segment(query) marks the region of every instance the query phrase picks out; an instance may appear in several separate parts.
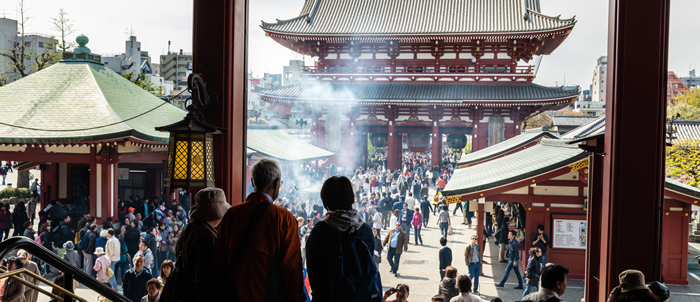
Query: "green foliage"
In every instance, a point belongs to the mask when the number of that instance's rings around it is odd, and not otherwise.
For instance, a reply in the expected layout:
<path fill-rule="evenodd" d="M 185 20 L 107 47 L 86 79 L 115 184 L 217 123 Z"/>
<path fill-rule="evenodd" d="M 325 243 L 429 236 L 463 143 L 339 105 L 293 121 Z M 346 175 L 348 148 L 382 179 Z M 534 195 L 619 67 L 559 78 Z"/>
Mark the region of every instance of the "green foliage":
<path fill-rule="evenodd" d="M 0 191 L 0 199 L 15 197 L 20 198 L 30 198 L 32 194 L 31 190 L 30 190 L 26 188 L 6 188 Z"/>
<path fill-rule="evenodd" d="M 700 140 L 686 140 L 680 139 L 673 141 L 673 146 L 665 148 L 667 152 L 666 159 L 666 176 L 675 180 L 694 187 L 700 187 Z"/>
<path fill-rule="evenodd" d="M 376 151 L 375 147 L 372 144 L 371 140 L 368 137 L 368 156 L 369 158 L 373 157 Z"/>
<path fill-rule="evenodd" d="M 472 142 L 468 142 L 463 150 L 464 155 L 465 154 L 467 154 L 471 153 L 472 147 Z"/>
<path fill-rule="evenodd" d="M 700 102 L 691 97 L 683 98 L 684 94 L 679 96 L 678 96 L 671 102 L 667 106 L 667 116 L 670 117 L 680 114 L 680 120 L 700 120 Z M 686 94 L 692 95 L 693 93 L 697 93 L 700 89 L 695 89 Z"/>
<path fill-rule="evenodd" d="M 129 73 L 123 73 L 122 76 L 143 89 L 154 95 L 159 96 L 163 96 L 163 88 L 156 85 L 151 81 L 147 77 L 145 73 L 127 72 Z"/>
<path fill-rule="evenodd" d="M 695 107 L 700 107 L 700 88 L 694 88 L 684 93 L 673 98 L 673 103 L 679 102 L 683 102 Z"/>

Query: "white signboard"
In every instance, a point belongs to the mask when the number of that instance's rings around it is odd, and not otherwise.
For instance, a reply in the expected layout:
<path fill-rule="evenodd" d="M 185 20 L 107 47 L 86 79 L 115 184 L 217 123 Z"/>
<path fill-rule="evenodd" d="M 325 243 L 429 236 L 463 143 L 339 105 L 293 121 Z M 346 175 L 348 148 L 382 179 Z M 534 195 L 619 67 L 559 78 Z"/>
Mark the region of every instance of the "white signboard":
<path fill-rule="evenodd" d="M 586 249 L 587 229 L 587 220 L 576 220 L 554 219 L 553 242 L 553 248 Z"/>
<path fill-rule="evenodd" d="M 127 168 L 118 168 L 118 180 L 129 180 L 129 169 Z"/>

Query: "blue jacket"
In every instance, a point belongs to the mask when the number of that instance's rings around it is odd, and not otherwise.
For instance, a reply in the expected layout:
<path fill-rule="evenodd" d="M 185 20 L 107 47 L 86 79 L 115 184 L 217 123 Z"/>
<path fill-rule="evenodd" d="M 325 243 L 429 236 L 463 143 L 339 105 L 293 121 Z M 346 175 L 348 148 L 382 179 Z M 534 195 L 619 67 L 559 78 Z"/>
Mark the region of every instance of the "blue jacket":
<path fill-rule="evenodd" d="M 516 262 L 519 261 L 519 246 L 517 240 L 513 239 L 514 240 L 511 240 L 509 244 L 508 257 L 511 260 Z"/>
<path fill-rule="evenodd" d="M 394 205 L 392 206 L 393 210 L 399 209 L 401 212 L 403 209 L 403 207 L 404 201 L 398 201 L 392 204 Z"/>

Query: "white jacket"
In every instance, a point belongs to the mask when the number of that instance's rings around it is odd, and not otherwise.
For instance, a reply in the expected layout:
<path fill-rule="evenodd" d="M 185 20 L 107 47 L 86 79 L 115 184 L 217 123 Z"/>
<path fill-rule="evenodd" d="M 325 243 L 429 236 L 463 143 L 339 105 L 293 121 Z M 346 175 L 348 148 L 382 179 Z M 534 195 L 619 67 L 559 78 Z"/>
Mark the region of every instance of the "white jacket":
<path fill-rule="evenodd" d="M 113 262 L 118 262 L 120 261 L 121 245 L 119 240 L 114 236 L 111 238 L 109 238 L 106 244 L 105 248 L 105 252 L 108 258 Z"/>

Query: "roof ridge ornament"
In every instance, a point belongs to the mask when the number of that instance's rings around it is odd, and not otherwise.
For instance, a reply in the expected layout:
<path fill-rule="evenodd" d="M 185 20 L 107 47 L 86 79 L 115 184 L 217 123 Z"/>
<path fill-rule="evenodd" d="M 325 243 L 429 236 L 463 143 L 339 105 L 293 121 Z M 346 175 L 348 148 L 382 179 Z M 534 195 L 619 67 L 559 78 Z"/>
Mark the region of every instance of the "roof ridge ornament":
<path fill-rule="evenodd" d="M 92 63 L 103 64 L 101 61 L 101 56 L 96 54 L 91 53 L 91 50 L 86 46 L 89 42 L 89 38 L 82 34 L 75 38 L 79 46 L 75 48 L 72 52 L 64 52 L 62 56 L 62 61 L 67 62 L 88 62 Z"/>

